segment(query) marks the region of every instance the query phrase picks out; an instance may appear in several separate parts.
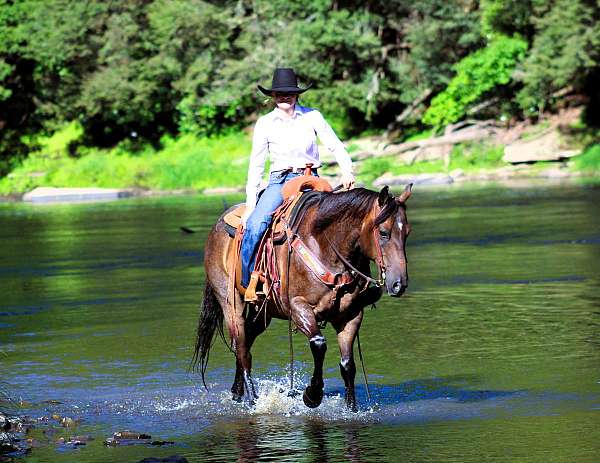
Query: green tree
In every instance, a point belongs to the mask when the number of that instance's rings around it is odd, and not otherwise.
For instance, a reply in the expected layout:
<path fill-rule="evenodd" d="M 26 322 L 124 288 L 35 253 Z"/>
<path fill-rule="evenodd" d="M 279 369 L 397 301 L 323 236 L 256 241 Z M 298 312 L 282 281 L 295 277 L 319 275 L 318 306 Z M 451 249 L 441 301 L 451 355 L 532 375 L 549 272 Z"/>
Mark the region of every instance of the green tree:
<path fill-rule="evenodd" d="M 456 74 L 445 90 L 436 96 L 432 101 L 431 105 L 423 117 L 423 122 L 435 126 L 439 126 L 458 121 L 465 116 L 467 110 L 470 106 L 497 86 L 509 84 L 514 70 L 517 65 L 525 56 L 527 44 L 523 39 L 500 36 L 493 39 L 488 46 L 473 53 L 462 60 L 455 66 Z"/>
<path fill-rule="evenodd" d="M 583 89 L 589 76 L 598 71 L 600 63 L 600 6 L 596 1 L 568 0 L 556 0 L 548 3 L 545 9 L 539 8 L 539 14 L 534 20 L 536 32 L 530 52 L 523 66 L 523 79 L 524 86 L 518 96 L 518 100 L 522 108 L 529 113 L 537 113 L 552 105 L 553 93 L 569 85 L 579 92 Z"/>

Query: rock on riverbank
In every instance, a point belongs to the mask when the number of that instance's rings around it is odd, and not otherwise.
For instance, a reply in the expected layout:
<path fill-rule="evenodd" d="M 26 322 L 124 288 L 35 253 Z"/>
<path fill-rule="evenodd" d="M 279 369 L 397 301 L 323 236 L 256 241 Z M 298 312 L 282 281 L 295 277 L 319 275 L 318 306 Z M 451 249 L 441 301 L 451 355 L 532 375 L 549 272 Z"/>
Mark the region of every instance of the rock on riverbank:
<path fill-rule="evenodd" d="M 85 188 L 65 188 L 39 187 L 23 195 L 23 200 L 29 202 L 38 203 L 61 202 L 93 201 L 102 200 L 110 200 L 133 196 L 135 191 L 128 189 Z"/>
<path fill-rule="evenodd" d="M 0 414 L 0 457 L 4 455 L 13 456 L 19 456 L 27 453 L 30 449 L 30 444 L 24 439 L 24 435 L 29 426 L 20 419 L 19 418 L 9 417 L 1 413 Z"/>
<path fill-rule="evenodd" d="M 470 172 L 466 173 L 460 169 L 454 170 L 448 173 L 434 173 L 407 175 L 394 175 L 390 173 L 385 173 L 373 182 L 373 187 L 394 186 L 404 185 L 411 183 L 418 185 L 447 185 L 455 183 L 498 181 L 532 179 L 560 180 L 568 178 L 579 177 L 580 173 L 569 169 L 566 163 L 563 163 L 542 169 L 529 165 L 510 165 L 502 168 L 494 169 L 483 169 L 477 172 Z"/>

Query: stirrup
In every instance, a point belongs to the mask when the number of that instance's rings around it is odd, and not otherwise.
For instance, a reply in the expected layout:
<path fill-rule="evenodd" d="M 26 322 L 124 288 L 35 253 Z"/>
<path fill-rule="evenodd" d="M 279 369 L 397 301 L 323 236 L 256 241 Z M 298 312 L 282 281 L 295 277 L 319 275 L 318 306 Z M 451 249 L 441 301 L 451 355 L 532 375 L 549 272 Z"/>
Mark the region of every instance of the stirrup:
<path fill-rule="evenodd" d="M 255 271 L 251 274 L 250 281 L 246 289 L 244 299 L 245 302 L 256 302 L 258 299 L 258 295 L 256 289 L 257 285 L 259 281 L 259 273 Z"/>

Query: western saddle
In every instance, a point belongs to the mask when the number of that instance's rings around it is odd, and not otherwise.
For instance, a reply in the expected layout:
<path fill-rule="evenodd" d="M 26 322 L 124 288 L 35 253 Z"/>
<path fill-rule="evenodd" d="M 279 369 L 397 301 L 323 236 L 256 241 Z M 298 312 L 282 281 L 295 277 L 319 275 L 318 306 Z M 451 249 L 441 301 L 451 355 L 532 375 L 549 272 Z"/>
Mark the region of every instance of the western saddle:
<path fill-rule="evenodd" d="M 241 241 L 243 236 L 243 228 L 241 224 L 241 219 L 245 211 L 245 204 L 242 204 L 224 216 L 225 228 L 233 239 L 228 251 L 227 266 L 229 276 L 228 289 L 228 297 L 232 297 L 236 288 L 244 297 L 245 302 L 256 303 L 265 298 L 269 297 L 274 290 L 278 294 L 280 284 L 278 276 L 278 269 L 274 245 L 284 243 L 290 236 L 291 228 L 296 222 L 303 205 L 310 196 L 310 192 L 332 191 L 331 185 L 324 179 L 311 175 L 312 164 L 307 164 L 303 175 L 295 178 L 285 183 L 282 189 L 283 203 L 273 213 L 273 221 L 262 238 L 258 247 L 255 266 L 251 274 L 250 283 L 246 289 L 241 285 L 241 276 L 242 272 L 240 254 Z"/>

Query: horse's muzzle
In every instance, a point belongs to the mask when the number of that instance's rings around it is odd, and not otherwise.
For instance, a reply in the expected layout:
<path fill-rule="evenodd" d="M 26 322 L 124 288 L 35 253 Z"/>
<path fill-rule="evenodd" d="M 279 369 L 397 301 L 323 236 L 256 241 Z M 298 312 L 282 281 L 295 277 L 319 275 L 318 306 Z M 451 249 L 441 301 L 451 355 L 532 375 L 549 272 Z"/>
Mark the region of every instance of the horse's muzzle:
<path fill-rule="evenodd" d="M 388 294 L 393 297 L 400 297 L 405 291 L 408 285 L 403 283 L 402 280 L 397 280 L 391 285 L 392 286 L 387 288 L 388 290 Z"/>

